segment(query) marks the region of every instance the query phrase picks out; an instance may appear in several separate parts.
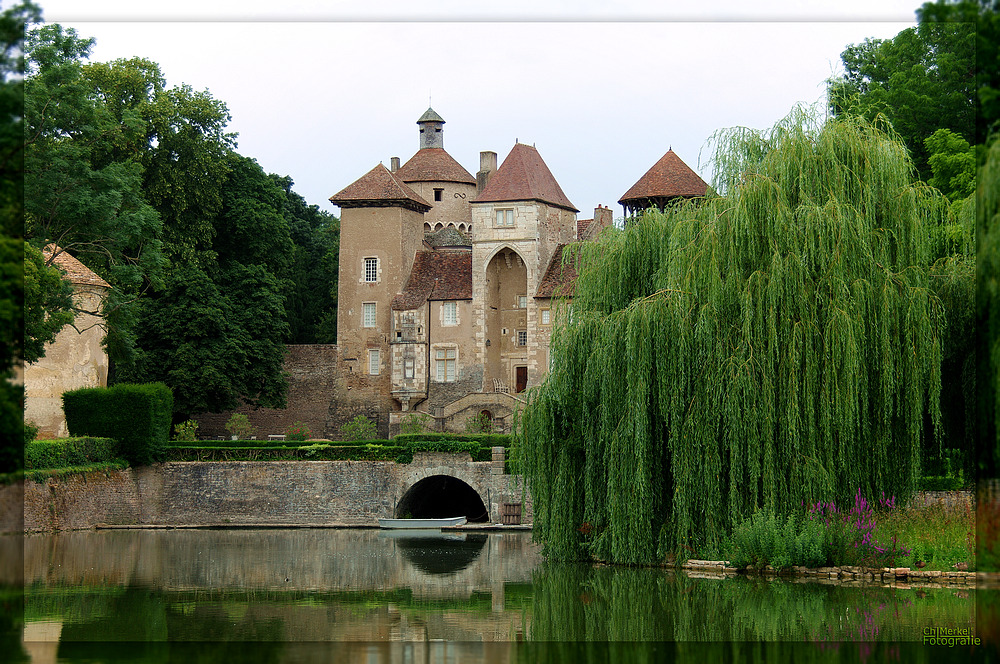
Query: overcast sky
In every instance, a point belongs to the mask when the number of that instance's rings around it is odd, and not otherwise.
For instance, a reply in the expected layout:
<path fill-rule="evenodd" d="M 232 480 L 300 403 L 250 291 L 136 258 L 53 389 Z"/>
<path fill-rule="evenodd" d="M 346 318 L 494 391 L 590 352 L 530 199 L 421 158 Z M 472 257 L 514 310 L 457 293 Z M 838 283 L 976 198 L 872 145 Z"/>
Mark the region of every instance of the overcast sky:
<path fill-rule="evenodd" d="M 539 2 L 474 3 L 467 0 L 423 3 L 399 0 L 359 3 L 300 0 L 280 2 L 243 1 L 235 10 L 209 0 L 184 0 L 146 5 L 129 0 L 41 0 L 46 21 L 60 23 L 96 40 L 92 61 L 140 56 L 158 62 L 170 86 L 186 83 L 227 103 L 241 154 L 255 158 L 266 171 L 293 177 L 296 191 L 321 209 L 339 214 L 327 199 L 380 163 L 398 155 L 405 162 L 419 148 L 416 121 L 430 104 L 445 119 L 444 148 L 475 176 L 481 150 L 494 150 L 502 162 L 516 141 L 535 145 L 572 203 L 588 218 L 597 204 L 612 206 L 616 218 L 623 214 L 617 199 L 670 148 L 708 181 L 712 178 L 705 141 L 718 129 L 735 126 L 769 128 L 799 103 L 813 104 L 823 99 L 826 79 L 840 72 L 840 54 L 847 45 L 872 37 L 890 38 L 914 23 L 918 0 L 844 0 L 831 9 L 826 2 L 726 2 L 664 9 L 661 2 Z"/>

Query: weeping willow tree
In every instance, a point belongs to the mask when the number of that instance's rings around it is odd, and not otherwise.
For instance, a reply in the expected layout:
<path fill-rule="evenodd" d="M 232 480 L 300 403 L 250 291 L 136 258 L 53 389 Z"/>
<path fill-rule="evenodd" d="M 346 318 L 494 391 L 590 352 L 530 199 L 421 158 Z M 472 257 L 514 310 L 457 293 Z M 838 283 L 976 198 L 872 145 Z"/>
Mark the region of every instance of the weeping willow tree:
<path fill-rule="evenodd" d="M 633 219 L 625 229 L 578 246 L 580 272 L 569 316 L 552 332 L 552 371 L 525 408 L 519 443 L 534 504 L 536 530 L 550 556 L 559 559 L 594 558 L 628 564 L 653 563 L 668 554 L 717 550 L 726 531 L 759 509 L 782 515 L 819 499 L 852 504 L 855 491 L 905 499 L 915 486 L 925 426 L 938 428 L 943 307 L 929 286 L 930 229 L 947 215 L 947 202 L 931 188 L 913 181 L 914 169 L 903 144 L 861 119 L 839 118 L 821 124 L 806 110 L 798 110 L 769 131 L 729 130 L 715 136 L 715 189 L 721 194 Z"/>

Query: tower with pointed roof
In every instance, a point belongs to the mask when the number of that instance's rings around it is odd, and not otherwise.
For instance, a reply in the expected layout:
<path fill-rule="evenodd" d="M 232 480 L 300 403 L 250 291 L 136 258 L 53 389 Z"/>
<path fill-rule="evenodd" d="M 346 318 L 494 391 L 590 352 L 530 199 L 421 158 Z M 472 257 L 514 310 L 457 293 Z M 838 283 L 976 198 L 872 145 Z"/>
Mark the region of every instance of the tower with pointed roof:
<path fill-rule="evenodd" d="M 707 184 L 669 148 L 667 153 L 650 168 L 622 197 L 619 202 L 623 207 L 626 217 L 630 217 L 652 207 L 656 207 L 662 211 L 666 205 L 675 200 L 706 196 Z"/>
<path fill-rule="evenodd" d="M 517 142 L 507 157 L 472 204 L 472 223 L 475 230 L 472 246 L 472 285 L 478 357 L 484 368 L 484 390 L 502 383 L 516 392 L 539 383 L 548 366 L 547 347 L 541 349 L 536 338 L 540 315 L 533 297 L 558 246 L 576 239 L 576 209 L 566 196 L 536 149 Z"/>

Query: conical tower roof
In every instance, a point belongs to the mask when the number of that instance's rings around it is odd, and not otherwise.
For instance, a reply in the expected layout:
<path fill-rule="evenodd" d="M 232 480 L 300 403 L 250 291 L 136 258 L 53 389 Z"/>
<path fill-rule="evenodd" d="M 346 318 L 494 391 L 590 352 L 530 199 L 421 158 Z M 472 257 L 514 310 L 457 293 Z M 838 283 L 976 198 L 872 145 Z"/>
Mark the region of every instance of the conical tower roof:
<path fill-rule="evenodd" d="M 428 122 L 436 122 L 443 123 L 446 121 L 430 107 L 424 112 L 424 114 L 418 119 L 417 123 Z"/>
<path fill-rule="evenodd" d="M 330 198 L 331 202 L 343 208 L 356 207 L 403 207 L 420 211 L 428 211 L 432 206 L 380 163 L 366 174 Z"/>
<path fill-rule="evenodd" d="M 649 200 L 678 197 L 688 197 L 705 196 L 707 189 L 707 184 L 670 149 L 667 153 L 648 170 L 620 199 L 619 203 L 624 205 L 629 201 L 635 201 L 644 208 Z"/>
<path fill-rule="evenodd" d="M 395 172 L 396 177 L 404 182 L 451 182 L 476 184 L 476 179 L 442 148 L 424 148 L 420 150 Z"/>
<path fill-rule="evenodd" d="M 536 149 L 517 142 L 498 170 L 491 176 L 487 185 L 473 202 L 498 202 L 535 200 L 573 211 L 578 212 L 566 196 Z"/>

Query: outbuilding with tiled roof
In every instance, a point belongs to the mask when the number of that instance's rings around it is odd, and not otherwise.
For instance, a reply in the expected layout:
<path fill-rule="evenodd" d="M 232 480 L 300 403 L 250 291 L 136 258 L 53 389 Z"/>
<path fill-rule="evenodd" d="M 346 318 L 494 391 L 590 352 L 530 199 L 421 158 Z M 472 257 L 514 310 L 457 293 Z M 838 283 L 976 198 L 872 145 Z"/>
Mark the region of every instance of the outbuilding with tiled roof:
<path fill-rule="evenodd" d="M 662 210 L 670 202 L 679 198 L 689 198 L 705 196 L 707 191 L 707 184 L 670 149 L 665 155 L 658 161 L 618 200 L 625 210 L 625 215 L 630 216 L 650 207 L 656 207 Z"/>

